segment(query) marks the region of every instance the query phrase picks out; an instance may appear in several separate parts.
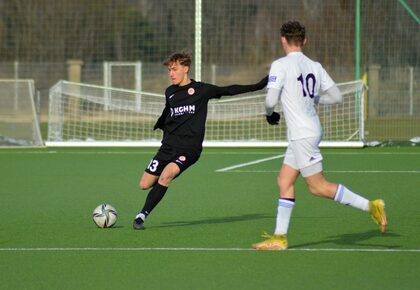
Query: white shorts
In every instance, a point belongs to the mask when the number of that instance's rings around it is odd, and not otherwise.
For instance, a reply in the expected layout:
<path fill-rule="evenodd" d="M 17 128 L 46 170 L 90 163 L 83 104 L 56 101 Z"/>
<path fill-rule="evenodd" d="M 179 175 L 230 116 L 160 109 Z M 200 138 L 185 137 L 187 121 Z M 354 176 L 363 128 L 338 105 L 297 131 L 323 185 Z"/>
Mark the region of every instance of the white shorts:
<path fill-rule="evenodd" d="M 315 174 L 322 171 L 322 156 L 319 148 L 319 144 L 321 140 L 321 136 L 315 137 L 301 139 L 290 141 L 287 149 L 285 155 L 283 163 L 286 164 L 299 171 L 303 177 L 307 177 Z"/>

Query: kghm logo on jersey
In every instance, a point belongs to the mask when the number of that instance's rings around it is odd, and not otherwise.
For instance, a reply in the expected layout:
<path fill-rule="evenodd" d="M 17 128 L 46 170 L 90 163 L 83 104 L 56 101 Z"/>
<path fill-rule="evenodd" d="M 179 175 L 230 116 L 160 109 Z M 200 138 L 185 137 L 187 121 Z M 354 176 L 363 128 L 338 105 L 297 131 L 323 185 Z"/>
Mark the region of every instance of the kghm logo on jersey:
<path fill-rule="evenodd" d="M 171 116 L 172 117 L 176 116 L 174 117 L 180 116 L 186 114 L 195 114 L 195 105 L 186 105 L 184 106 L 179 106 L 174 108 L 170 108 Z"/>

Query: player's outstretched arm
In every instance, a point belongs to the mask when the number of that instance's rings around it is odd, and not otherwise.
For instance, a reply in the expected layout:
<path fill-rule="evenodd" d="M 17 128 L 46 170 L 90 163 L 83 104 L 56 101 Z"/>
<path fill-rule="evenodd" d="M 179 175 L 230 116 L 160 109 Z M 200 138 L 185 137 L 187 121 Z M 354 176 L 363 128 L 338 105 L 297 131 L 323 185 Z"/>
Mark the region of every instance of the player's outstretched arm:
<path fill-rule="evenodd" d="M 240 94 L 259 90 L 263 89 L 267 84 L 268 80 L 268 75 L 267 75 L 257 83 L 249 85 L 233 85 L 222 87 L 217 87 L 218 89 L 217 95 L 220 96 L 228 96 Z"/>

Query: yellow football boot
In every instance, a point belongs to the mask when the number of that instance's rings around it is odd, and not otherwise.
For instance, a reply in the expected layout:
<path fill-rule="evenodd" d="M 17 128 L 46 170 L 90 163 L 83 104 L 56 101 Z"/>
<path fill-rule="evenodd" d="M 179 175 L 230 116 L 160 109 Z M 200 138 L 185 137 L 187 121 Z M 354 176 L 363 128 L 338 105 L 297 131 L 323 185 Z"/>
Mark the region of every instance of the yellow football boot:
<path fill-rule="evenodd" d="M 266 233 L 265 233 L 261 236 L 268 239 L 252 245 L 253 248 L 259 250 L 286 250 L 288 246 L 288 242 L 287 237 L 286 235 L 270 235 Z"/>
<path fill-rule="evenodd" d="M 369 207 L 372 218 L 379 227 L 380 230 L 383 234 L 386 230 L 387 224 L 387 220 L 385 212 L 385 204 L 383 200 L 381 199 L 376 199 L 378 200 L 373 200 L 369 202 Z"/>

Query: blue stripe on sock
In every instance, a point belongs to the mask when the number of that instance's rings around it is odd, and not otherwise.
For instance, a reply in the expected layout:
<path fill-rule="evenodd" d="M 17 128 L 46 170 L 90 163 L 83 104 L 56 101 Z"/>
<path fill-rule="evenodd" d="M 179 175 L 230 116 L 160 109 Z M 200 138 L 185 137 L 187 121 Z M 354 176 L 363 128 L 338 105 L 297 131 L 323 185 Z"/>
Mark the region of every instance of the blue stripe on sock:
<path fill-rule="evenodd" d="M 339 187 L 338 185 L 336 196 L 338 197 L 336 197 L 336 201 L 341 203 L 343 196 L 344 190 L 344 186 L 340 184 L 339 183 Z"/>
<path fill-rule="evenodd" d="M 294 202 L 287 200 L 279 199 L 279 201 L 278 205 L 286 208 L 293 208 L 294 206 Z"/>

